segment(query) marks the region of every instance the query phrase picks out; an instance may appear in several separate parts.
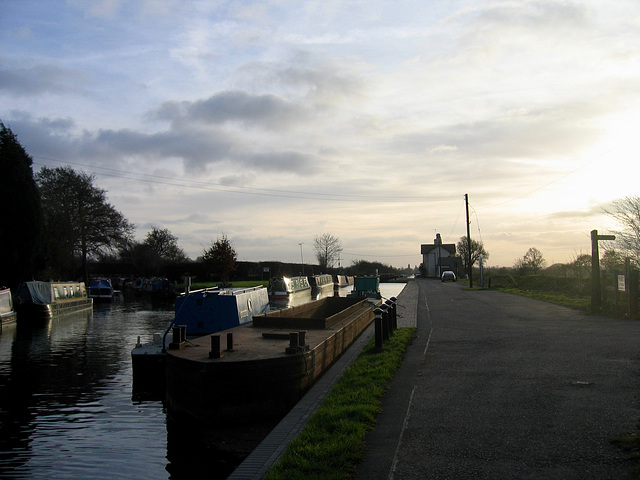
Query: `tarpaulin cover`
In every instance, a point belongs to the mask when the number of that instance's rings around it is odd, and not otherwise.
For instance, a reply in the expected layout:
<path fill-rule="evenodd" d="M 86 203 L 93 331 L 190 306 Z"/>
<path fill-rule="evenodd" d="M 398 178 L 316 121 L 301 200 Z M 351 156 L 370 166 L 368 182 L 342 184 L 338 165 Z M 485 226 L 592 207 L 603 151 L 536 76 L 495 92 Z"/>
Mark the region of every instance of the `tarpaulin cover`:
<path fill-rule="evenodd" d="M 52 284 L 48 282 L 33 281 L 31 282 L 27 282 L 21 285 L 18 294 L 20 298 L 26 301 L 30 301 L 37 304 L 48 304 L 53 302 Z"/>

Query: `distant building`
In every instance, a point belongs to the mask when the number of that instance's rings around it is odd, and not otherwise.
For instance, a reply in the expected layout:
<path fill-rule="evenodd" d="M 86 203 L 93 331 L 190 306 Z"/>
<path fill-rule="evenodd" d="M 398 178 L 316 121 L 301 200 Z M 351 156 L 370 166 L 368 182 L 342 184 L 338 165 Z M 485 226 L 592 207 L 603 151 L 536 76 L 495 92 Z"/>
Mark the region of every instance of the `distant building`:
<path fill-rule="evenodd" d="M 444 270 L 453 270 L 458 276 L 463 273 L 462 259 L 456 255 L 456 248 L 455 244 L 442 244 L 441 234 L 437 233 L 433 244 L 425 244 L 421 245 L 421 253 L 423 257 L 423 264 L 428 278 L 439 278 Z"/>

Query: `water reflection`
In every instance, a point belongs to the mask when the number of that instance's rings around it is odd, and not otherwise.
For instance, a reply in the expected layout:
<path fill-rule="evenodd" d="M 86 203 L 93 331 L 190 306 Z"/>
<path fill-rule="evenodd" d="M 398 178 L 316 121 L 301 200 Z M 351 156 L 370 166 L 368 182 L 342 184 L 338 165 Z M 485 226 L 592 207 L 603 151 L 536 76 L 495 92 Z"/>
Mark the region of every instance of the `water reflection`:
<path fill-rule="evenodd" d="M 133 404 L 130 395 L 131 381 L 129 353 L 138 335 L 145 335 L 166 324 L 172 316 L 172 309 L 166 305 L 153 306 L 137 303 L 96 305 L 94 312 L 51 320 L 37 327 L 18 325 L 3 329 L 0 339 L 0 478 L 15 478 L 166 478 L 166 431 L 161 403 Z"/>

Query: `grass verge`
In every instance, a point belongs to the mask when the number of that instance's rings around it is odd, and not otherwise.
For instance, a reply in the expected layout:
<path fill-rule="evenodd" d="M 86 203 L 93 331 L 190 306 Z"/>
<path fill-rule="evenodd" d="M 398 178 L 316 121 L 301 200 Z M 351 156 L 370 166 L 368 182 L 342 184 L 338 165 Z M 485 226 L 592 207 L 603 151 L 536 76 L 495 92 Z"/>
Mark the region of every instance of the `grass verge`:
<path fill-rule="evenodd" d="M 312 416 L 300 434 L 290 442 L 282 458 L 269 470 L 264 478 L 268 480 L 344 480 L 353 478 L 357 463 L 363 459 L 365 448 L 364 442 L 366 433 L 375 426 L 376 418 L 381 410 L 381 399 L 403 358 L 406 350 L 416 333 L 416 328 L 402 328 L 397 330 L 381 351 L 376 351 L 373 338 L 339 380 L 321 405 Z"/>
<path fill-rule="evenodd" d="M 586 312 L 590 311 L 590 298 L 576 297 L 560 294 L 553 294 L 542 292 L 524 290 L 517 288 L 496 288 L 499 290 L 505 292 L 519 295 L 551 303 Z"/>

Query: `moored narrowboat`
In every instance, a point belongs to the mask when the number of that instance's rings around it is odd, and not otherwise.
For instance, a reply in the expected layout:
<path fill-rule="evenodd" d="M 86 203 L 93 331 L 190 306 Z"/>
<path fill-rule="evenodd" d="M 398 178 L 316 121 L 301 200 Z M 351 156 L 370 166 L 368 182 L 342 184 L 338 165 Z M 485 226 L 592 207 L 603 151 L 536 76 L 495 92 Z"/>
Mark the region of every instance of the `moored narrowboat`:
<path fill-rule="evenodd" d="M 192 422 L 213 427 L 272 419 L 285 414 L 352 343 L 373 320 L 375 302 L 365 298 L 326 297 L 306 304 L 254 317 L 253 322 L 226 331 L 226 350 L 218 334 L 194 339 L 182 348 L 167 351 L 166 364 L 166 402 L 168 415 L 171 420 L 185 424 Z"/>
<path fill-rule="evenodd" d="M 313 290 L 320 291 L 326 289 L 333 288 L 334 285 L 333 276 L 329 274 L 320 274 L 318 275 L 313 275 L 308 277 L 309 284 Z"/>
<path fill-rule="evenodd" d="M 378 276 L 362 276 L 360 277 L 355 277 L 353 281 L 353 289 L 348 295 L 348 297 L 364 297 L 376 299 L 381 299 L 382 297 L 380 291 L 380 282 Z"/>
<path fill-rule="evenodd" d="M 269 312 L 269 301 L 266 287 L 261 286 L 247 288 L 222 288 L 217 287 L 195 290 L 182 294 L 175 299 L 175 317 L 164 333 L 155 333 L 153 341 L 146 343 L 138 342 L 132 352 L 133 385 L 136 392 L 155 392 L 164 388 L 165 364 L 166 348 L 180 348 L 180 344 L 188 338 L 219 332 L 252 322 L 254 316 Z M 179 329 L 182 337 L 178 339 L 166 338 L 172 328 Z"/>
<path fill-rule="evenodd" d="M 274 299 L 285 299 L 292 295 L 307 292 L 311 290 L 311 287 L 309 283 L 308 277 L 304 276 L 287 277 L 272 278 L 269 283 L 268 292 L 269 298 Z"/>
<path fill-rule="evenodd" d="M 45 319 L 80 312 L 93 310 L 93 299 L 89 298 L 84 282 L 59 282 L 29 281 L 21 284 L 16 294 L 16 308 L 21 322 L 25 319 Z"/>
<path fill-rule="evenodd" d="M 90 280 L 89 285 L 88 292 L 88 296 L 96 301 L 111 301 L 114 296 L 114 291 L 111 280 L 107 278 L 98 278 Z"/>
<path fill-rule="evenodd" d="M 11 292 L 9 288 L 0 287 L 0 329 L 5 326 L 15 323 L 17 316 L 16 312 L 13 307 L 13 304 Z"/>

